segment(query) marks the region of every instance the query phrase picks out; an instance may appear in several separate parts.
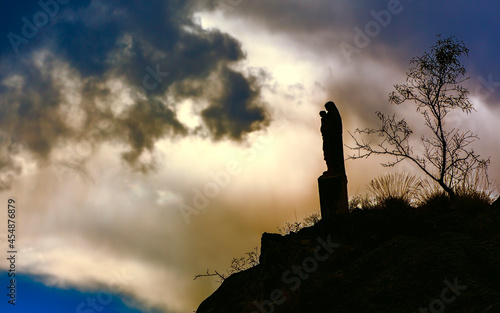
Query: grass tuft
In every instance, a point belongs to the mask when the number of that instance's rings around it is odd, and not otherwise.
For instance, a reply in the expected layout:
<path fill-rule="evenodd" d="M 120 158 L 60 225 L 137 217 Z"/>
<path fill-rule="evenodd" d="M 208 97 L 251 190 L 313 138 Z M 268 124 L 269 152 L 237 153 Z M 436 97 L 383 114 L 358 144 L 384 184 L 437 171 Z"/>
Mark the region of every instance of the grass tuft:
<path fill-rule="evenodd" d="M 415 175 L 408 172 L 401 172 L 397 173 L 394 173 L 382 175 L 372 180 L 367 187 L 370 192 L 374 195 L 376 203 L 384 207 L 390 202 L 398 201 L 406 204 L 409 206 L 414 203 L 419 191 L 422 187 L 422 179 L 421 179 Z"/>

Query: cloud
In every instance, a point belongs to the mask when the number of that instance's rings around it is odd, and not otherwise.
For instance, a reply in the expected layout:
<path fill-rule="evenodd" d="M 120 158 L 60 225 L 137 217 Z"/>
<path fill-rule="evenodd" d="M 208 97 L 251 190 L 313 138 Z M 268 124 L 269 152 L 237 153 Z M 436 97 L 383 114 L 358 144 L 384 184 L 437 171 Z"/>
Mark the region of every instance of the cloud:
<path fill-rule="evenodd" d="M 232 139 L 241 140 L 243 135 L 250 130 L 258 130 L 262 124 L 268 121 L 265 110 L 261 107 L 256 106 L 260 92 L 260 87 L 254 87 L 258 82 L 257 77 L 253 76 L 251 81 L 247 80 L 241 73 L 228 69 L 224 69 L 221 75 L 225 89 L 212 101 L 211 105 L 202 112 L 203 119 L 213 135 L 216 139 L 220 139 L 226 136 Z"/>
<path fill-rule="evenodd" d="M 467 83 L 471 93 L 481 92 L 487 96 L 487 103 L 491 106 L 497 106 L 500 101 L 500 88 L 493 83 L 500 81 L 500 64 L 491 61 L 496 59 L 500 49 L 498 42 L 492 39 L 491 34 L 500 31 L 496 16 L 490 12 L 500 9 L 500 4 L 492 1 L 482 5 L 472 2 L 457 4 L 450 0 L 437 2 L 397 0 L 358 1 L 354 2 L 345 0 L 335 1 L 324 0 L 302 1 L 275 0 L 277 1 L 238 1 L 239 5 L 233 10 L 225 13 L 227 18 L 234 18 L 252 23 L 254 28 L 264 29 L 269 33 L 286 35 L 296 44 L 288 49 L 300 49 L 302 53 L 311 52 L 320 60 L 335 57 L 342 61 L 341 66 L 346 69 L 359 66 L 370 60 L 382 61 L 398 66 L 403 73 L 407 70 L 409 59 L 429 50 L 436 40 L 436 35 L 441 34 L 445 37 L 454 36 L 463 41 L 471 50 L 470 57 L 463 60 L 472 79 Z M 203 1 L 207 9 L 220 7 L 224 0 Z M 348 43 L 352 48 L 347 54 L 342 47 Z M 491 80 L 487 78 L 493 76 Z"/>
<path fill-rule="evenodd" d="M 115 137 L 118 134 L 125 134 L 127 142 L 131 150 L 123 154 L 124 159 L 131 164 L 136 164 L 140 156 L 147 150 L 153 151 L 155 141 L 166 135 L 174 136 L 175 135 L 186 135 L 188 130 L 178 121 L 173 111 L 165 106 L 161 101 L 151 100 L 149 102 L 139 101 L 129 110 L 128 110 L 123 118 L 119 118 L 117 123 Z M 142 171 L 145 172 L 144 168 Z"/>
<path fill-rule="evenodd" d="M 39 28 L 32 41 L 18 47 L 19 52 L 2 53 L 0 64 L 0 133 L 10 140 L 10 155 L 4 154 L 1 166 L 4 172 L 11 167 L 16 153 L 28 153 L 41 166 L 51 163 L 54 151 L 65 145 L 74 145 L 91 140 L 82 133 L 93 129 L 99 132 L 88 145 L 95 146 L 106 140 L 124 145 L 123 159 L 134 169 L 145 172 L 155 167 L 150 163 L 141 161 L 143 155 L 152 152 L 158 139 L 199 134 L 181 123 L 177 117 L 176 104 L 186 99 L 193 99 L 209 136 L 216 140 L 226 138 L 237 141 L 243 140 L 247 134 L 264 127 L 268 124 L 267 109 L 260 96 L 259 76 L 245 74 L 232 68 L 245 58 L 240 41 L 216 29 L 206 30 L 194 23 L 191 3 L 184 1 L 152 1 L 146 2 L 122 1 L 119 6 L 103 1 L 95 0 L 79 6 L 60 5 L 50 24 Z M 63 111 L 78 111 L 80 124 L 68 119 Z M 65 72 L 72 86 L 66 86 L 68 81 L 62 82 L 61 77 Z M 85 162 L 78 162 L 73 166 L 83 166 Z M 104 123 L 108 129 L 101 129 Z M 30 17 L 31 11 L 24 14 Z"/>

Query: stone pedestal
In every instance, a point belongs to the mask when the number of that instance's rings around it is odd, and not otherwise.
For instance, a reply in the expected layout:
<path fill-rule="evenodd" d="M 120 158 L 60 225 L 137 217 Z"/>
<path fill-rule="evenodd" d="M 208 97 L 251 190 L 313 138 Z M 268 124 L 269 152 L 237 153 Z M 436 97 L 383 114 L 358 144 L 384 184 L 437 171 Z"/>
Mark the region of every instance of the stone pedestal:
<path fill-rule="evenodd" d="M 328 175 L 327 171 L 323 175 L 318 178 L 319 194 L 322 219 L 326 220 L 337 214 L 341 214 L 348 213 L 347 176 L 340 176 Z"/>

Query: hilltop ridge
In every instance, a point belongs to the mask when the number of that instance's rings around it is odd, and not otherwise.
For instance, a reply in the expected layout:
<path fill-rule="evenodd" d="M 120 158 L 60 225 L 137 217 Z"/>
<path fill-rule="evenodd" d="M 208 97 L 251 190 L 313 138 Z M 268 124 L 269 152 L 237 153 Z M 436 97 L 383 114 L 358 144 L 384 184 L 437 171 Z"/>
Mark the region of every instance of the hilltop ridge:
<path fill-rule="evenodd" d="M 347 214 L 335 216 L 328 221 L 322 220 L 313 226 L 285 235 L 263 233 L 261 241 L 260 265 L 229 276 L 216 291 L 199 306 L 197 313 L 218 313 L 253 312 L 272 313 L 343 312 L 347 313 L 382 312 L 427 312 L 500 313 L 500 207 L 478 202 L 461 200 L 450 203 L 445 201 L 416 209 L 399 202 L 390 203 L 384 209 L 366 210 L 355 210 Z"/>

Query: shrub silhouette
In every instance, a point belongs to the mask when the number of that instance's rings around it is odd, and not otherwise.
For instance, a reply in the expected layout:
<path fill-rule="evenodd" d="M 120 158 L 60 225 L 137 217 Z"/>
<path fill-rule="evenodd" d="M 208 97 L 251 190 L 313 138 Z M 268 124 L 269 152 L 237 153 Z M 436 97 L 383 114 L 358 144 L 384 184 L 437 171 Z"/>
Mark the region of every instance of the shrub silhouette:
<path fill-rule="evenodd" d="M 305 227 L 309 227 L 312 226 L 321 220 L 321 216 L 318 210 L 315 212 L 308 215 L 301 221 L 297 221 L 292 223 L 288 222 L 287 221 L 283 227 L 277 227 L 278 231 L 283 235 L 287 235 L 293 232 L 297 232 L 301 229 Z"/>
<path fill-rule="evenodd" d="M 407 172 L 397 172 L 399 173 L 394 173 L 382 175 L 374 179 L 368 184 L 367 188 L 374 195 L 377 204 L 384 206 L 389 202 L 393 202 L 394 203 L 399 202 L 403 204 L 410 205 L 414 202 L 417 197 L 418 192 L 422 186 L 422 180 L 415 175 Z"/>
<path fill-rule="evenodd" d="M 257 246 L 253 250 L 246 253 L 245 256 L 238 258 L 233 258 L 231 262 L 230 269 L 226 270 L 226 273 L 221 273 L 216 270 L 215 269 L 212 273 L 208 268 L 205 274 L 199 274 L 194 277 L 194 280 L 201 277 L 216 277 L 220 279 L 217 282 L 221 283 L 231 275 L 245 270 L 249 268 L 253 267 L 259 264 L 259 251 Z"/>
<path fill-rule="evenodd" d="M 352 196 L 349 200 L 349 211 L 358 210 L 367 210 L 374 209 L 375 207 L 375 199 L 369 195 L 365 194 L 366 195 L 356 195 Z"/>

